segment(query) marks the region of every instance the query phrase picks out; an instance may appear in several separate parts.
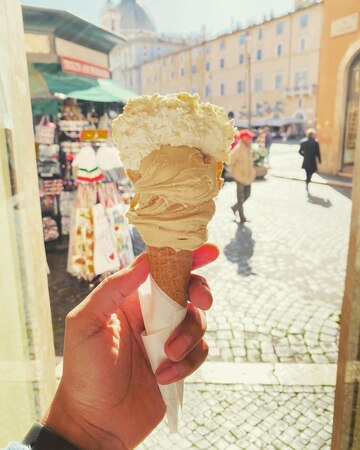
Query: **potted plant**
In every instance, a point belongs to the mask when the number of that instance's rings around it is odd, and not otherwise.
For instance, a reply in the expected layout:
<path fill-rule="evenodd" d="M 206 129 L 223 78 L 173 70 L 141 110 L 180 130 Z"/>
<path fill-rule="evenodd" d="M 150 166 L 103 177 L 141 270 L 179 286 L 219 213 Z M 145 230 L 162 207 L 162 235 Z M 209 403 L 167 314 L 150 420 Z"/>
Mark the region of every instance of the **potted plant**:
<path fill-rule="evenodd" d="M 252 144 L 252 152 L 254 165 L 256 174 L 256 178 L 264 178 L 268 171 L 264 164 L 266 155 L 266 151 L 264 147 L 259 145 L 259 144 L 254 143 L 256 144 Z"/>

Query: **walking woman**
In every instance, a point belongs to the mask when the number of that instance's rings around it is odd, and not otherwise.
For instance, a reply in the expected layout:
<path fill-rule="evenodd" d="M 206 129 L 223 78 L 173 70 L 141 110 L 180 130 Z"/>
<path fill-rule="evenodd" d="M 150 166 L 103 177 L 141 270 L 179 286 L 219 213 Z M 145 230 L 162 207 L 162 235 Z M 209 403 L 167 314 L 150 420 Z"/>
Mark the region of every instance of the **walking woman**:
<path fill-rule="evenodd" d="M 303 156 L 303 162 L 302 167 L 306 172 L 306 188 L 308 191 L 308 186 L 311 181 L 312 176 L 314 172 L 317 172 L 317 164 L 321 163 L 321 159 L 319 143 L 315 140 L 316 133 L 315 129 L 311 128 L 306 131 L 306 137 L 301 143 L 299 154 Z"/>

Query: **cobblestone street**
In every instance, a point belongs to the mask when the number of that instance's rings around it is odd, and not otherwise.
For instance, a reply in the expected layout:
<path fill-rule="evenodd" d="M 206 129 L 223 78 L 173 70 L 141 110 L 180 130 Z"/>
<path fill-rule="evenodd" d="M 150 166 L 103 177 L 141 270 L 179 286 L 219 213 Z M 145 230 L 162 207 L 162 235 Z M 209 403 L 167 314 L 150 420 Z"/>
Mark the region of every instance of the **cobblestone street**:
<path fill-rule="evenodd" d="M 222 251 L 218 261 L 200 271 L 209 281 L 214 297 L 214 306 L 207 314 L 208 325 L 207 338 L 210 349 L 207 365 L 186 382 L 184 412 L 179 435 L 169 435 L 164 423 L 141 445 L 139 449 L 280 449 L 311 450 L 330 449 L 339 325 L 345 274 L 351 207 L 350 190 L 314 183 L 310 184 L 310 196 L 306 194 L 305 183 L 291 179 L 304 177 L 296 146 L 279 145 L 272 148 L 272 169 L 266 179 L 253 183 L 251 197 L 245 205 L 245 213 L 252 221 L 243 225 L 237 223 L 230 207 L 236 201 L 235 183 L 226 183 L 217 200 L 217 213 L 210 226 L 210 241 L 217 243 Z M 54 315 L 56 340 L 60 342 L 62 314 L 79 301 L 79 296 L 69 301 L 61 312 Z M 66 287 L 55 273 L 52 285 L 52 300 Z M 86 293 L 88 287 L 79 284 L 82 294 Z M 322 178 L 315 174 L 314 181 L 322 182 Z M 53 259 L 50 269 L 56 270 Z M 58 343 L 58 355 L 62 348 Z"/>
<path fill-rule="evenodd" d="M 208 327 L 207 338 L 210 348 L 209 365 L 222 362 L 245 363 L 274 363 L 274 368 L 288 362 L 288 383 L 254 384 L 252 370 L 248 375 L 248 384 L 208 384 L 187 383 L 183 420 L 179 435 L 169 436 L 164 425 L 154 432 L 139 448 L 144 449 L 256 449 L 280 449 L 311 450 L 330 449 L 334 391 L 334 378 L 318 386 L 317 376 L 312 374 L 313 386 L 294 385 L 291 375 L 299 363 L 305 363 L 298 375 L 305 378 L 304 366 L 320 374 L 329 366 L 335 375 L 338 346 L 338 333 L 346 264 L 351 206 L 349 191 L 314 183 L 310 185 L 310 196 L 306 194 L 305 183 L 268 175 L 266 180 L 253 183 L 251 197 L 245 205 L 245 213 L 252 221 L 242 226 L 235 222 L 230 206 L 235 202 L 235 183 L 226 183 L 217 201 L 217 213 L 210 227 L 210 240 L 217 243 L 223 252 L 217 262 L 201 271 L 209 280 L 214 296 L 214 307 L 207 313 Z M 285 176 L 291 167 L 291 176 L 304 177 L 296 146 L 280 146 L 272 149 L 273 170 Z M 321 179 L 315 174 L 314 180 Z"/>

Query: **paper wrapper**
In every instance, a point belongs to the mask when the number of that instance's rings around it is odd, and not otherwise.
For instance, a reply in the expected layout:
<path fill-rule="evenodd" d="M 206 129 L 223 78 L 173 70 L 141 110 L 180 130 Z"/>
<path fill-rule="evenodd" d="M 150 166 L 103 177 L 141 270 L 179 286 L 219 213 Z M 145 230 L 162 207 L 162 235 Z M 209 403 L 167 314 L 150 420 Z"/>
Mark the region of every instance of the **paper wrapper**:
<path fill-rule="evenodd" d="M 154 373 L 162 361 L 166 359 L 164 347 L 166 341 L 174 329 L 184 320 L 187 310 L 173 300 L 165 293 L 160 289 L 151 276 L 149 276 L 148 280 L 140 287 L 139 292 L 140 303 L 145 327 L 145 331 L 142 336 L 143 342 L 149 358 Z M 179 415 L 182 407 L 184 382 L 180 381 L 169 385 L 158 385 L 167 409 L 166 416 L 169 429 L 171 433 L 177 432 Z"/>

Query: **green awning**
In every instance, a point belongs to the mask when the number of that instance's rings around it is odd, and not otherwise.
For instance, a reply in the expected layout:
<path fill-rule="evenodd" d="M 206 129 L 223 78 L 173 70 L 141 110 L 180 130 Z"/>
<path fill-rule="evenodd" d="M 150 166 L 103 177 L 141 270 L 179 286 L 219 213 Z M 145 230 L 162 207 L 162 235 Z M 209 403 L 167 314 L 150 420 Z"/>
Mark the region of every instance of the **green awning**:
<path fill-rule="evenodd" d="M 32 99 L 31 102 L 32 110 L 32 114 L 35 115 L 56 115 L 59 111 L 60 113 L 60 103 L 58 100 L 54 99 Z"/>
<path fill-rule="evenodd" d="M 61 94 L 65 97 L 88 101 L 103 102 L 119 102 L 125 104 L 137 94 L 122 87 L 110 79 L 106 79 L 94 78 L 63 72 L 59 64 L 53 64 L 35 63 L 29 66 L 30 87 L 32 99 L 39 96 L 32 89 L 35 84 L 38 92 L 43 85 L 40 81 L 39 75 L 44 81 L 50 94 Z M 43 92 L 41 96 L 43 99 Z"/>

